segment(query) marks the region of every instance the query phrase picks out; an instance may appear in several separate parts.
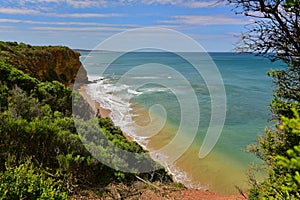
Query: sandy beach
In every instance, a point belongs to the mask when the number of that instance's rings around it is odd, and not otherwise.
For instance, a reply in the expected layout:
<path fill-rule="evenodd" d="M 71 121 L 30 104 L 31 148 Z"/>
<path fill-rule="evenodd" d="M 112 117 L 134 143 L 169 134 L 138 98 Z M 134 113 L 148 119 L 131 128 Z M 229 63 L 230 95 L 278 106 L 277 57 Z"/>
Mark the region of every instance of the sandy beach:
<path fill-rule="evenodd" d="M 100 103 L 99 103 L 96 101 L 91 99 L 89 95 L 86 92 L 86 87 L 88 86 L 84 85 L 83 86 L 82 85 L 78 91 L 82 96 L 84 99 L 91 107 L 94 111 L 94 112 L 98 114 L 98 116 L 102 117 L 103 118 L 110 117 L 110 115 L 111 111 L 107 109 L 105 109 L 102 107 L 101 107 Z"/>
<path fill-rule="evenodd" d="M 217 194 L 213 192 L 206 190 L 188 189 L 186 189 L 181 192 L 179 196 L 178 197 L 178 193 L 174 194 L 174 198 L 187 199 L 185 200 L 196 199 L 219 199 L 221 200 L 226 199 L 230 200 L 237 199 L 245 199 L 245 197 L 240 194 L 238 194 L 227 196 L 220 196 Z M 94 100 L 87 94 L 86 90 L 87 86 L 83 84 L 78 91 L 89 105 L 91 106 L 94 111 L 99 117 L 106 118 L 106 117 L 110 118 L 110 115 L 111 111 L 102 107 L 101 107 L 100 103 Z M 123 131 L 124 136 L 130 141 L 133 141 L 134 139 L 127 135 Z M 157 194 L 153 194 L 153 198 L 155 199 L 155 198 L 159 199 L 159 197 L 157 197 Z"/>
<path fill-rule="evenodd" d="M 97 116 L 103 118 L 111 118 L 110 116 L 111 110 L 101 107 L 100 103 L 94 100 L 87 94 L 86 89 L 87 86 L 85 84 L 78 89 L 78 91 L 82 96 L 84 99 L 91 107 L 94 111 L 96 115 Z M 134 141 L 134 139 L 125 133 L 123 131 L 123 135 L 130 141 Z"/>

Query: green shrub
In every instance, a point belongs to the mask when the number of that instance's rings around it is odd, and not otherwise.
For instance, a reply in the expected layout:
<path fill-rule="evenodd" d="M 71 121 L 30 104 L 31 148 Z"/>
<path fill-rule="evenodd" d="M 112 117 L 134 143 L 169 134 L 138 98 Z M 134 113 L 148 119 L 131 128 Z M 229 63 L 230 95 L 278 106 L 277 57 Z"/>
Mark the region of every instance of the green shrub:
<path fill-rule="evenodd" d="M 104 186 L 116 181 L 121 181 L 129 184 L 136 179 L 134 174 L 120 172 L 101 163 L 94 158 L 87 149 L 97 151 L 105 161 L 112 161 L 115 166 L 127 165 L 127 158 L 118 158 L 119 149 L 138 153 L 136 165 L 139 165 L 140 158 L 150 158 L 137 143 L 128 141 L 123 135 L 122 131 L 108 119 L 91 118 L 94 114 L 89 106 L 78 92 L 73 92 L 68 88 L 58 81 L 44 82 L 27 74 L 25 69 L 13 63 L 9 62 L 10 58 L 19 61 L 24 61 L 24 57 L 21 53 L 23 48 L 31 48 L 27 45 L 14 43 L 10 45 L 0 42 L 0 170 L 0 199 L 62 199 L 67 197 L 61 187 L 72 193 L 77 186 Z M 149 174 L 139 175 L 145 179 L 157 180 L 168 179 L 164 170 Z M 75 127 L 73 115 L 80 116 L 86 120 Z M 47 47 L 34 47 L 35 51 L 30 56 L 34 57 L 38 51 L 46 51 L 42 54 L 47 54 Z M 18 53 L 6 60 L 6 53 L 14 53 L 13 46 L 19 48 Z M 29 157 L 34 158 L 35 166 L 29 162 L 22 162 Z M 78 109 L 72 112 L 72 98 Z M 82 130 L 83 135 L 78 135 L 77 130 Z M 8 165 L 6 160 L 14 158 Z M 83 117 L 81 110 L 85 110 Z M 17 62 L 17 64 L 25 64 L 22 62 Z"/>
<path fill-rule="evenodd" d="M 102 129 L 105 136 L 108 140 L 112 141 L 113 144 L 119 148 L 123 149 L 124 150 L 137 153 L 141 153 L 145 151 L 134 141 L 129 141 L 123 134 L 123 132 L 119 129 L 121 128 L 116 127 L 109 118 L 99 118 L 99 124 Z"/>
<path fill-rule="evenodd" d="M 42 170 L 34 166 L 34 165 L 29 158 L 25 163 L 21 164 L 18 166 L 13 167 L 6 163 L 6 171 L 0 174 L 0 199 L 14 200 L 15 199 L 55 199 L 60 200 L 67 199 L 68 196 L 66 191 L 63 190 L 61 181 L 57 181 L 51 177 L 46 175 Z"/>
<path fill-rule="evenodd" d="M 266 168 L 268 173 L 268 178 L 261 182 L 254 182 L 253 186 L 250 191 L 249 198 L 254 200 L 259 199 L 300 199 L 300 145 L 299 140 L 295 139 L 300 137 L 300 118 L 298 113 L 295 108 L 291 110 L 294 111 L 294 118 L 285 117 L 281 117 L 282 124 L 278 127 L 276 132 L 270 132 L 268 136 L 261 138 L 260 146 L 264 148 L 264 152 L 263 156 L 266 157 L 267 155 L 269 164 Z M 278 152 L 278 149 L 282 149 L 282 152 Z M 270 135 L 273 133 L 272 138 Z M 280 140 L 277 138 L 280 137 Z"/>

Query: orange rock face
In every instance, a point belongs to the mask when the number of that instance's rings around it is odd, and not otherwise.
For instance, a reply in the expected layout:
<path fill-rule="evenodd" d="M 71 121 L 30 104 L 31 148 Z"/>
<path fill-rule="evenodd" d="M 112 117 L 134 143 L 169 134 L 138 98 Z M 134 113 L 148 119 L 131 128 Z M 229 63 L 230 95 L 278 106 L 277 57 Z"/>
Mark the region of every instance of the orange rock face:
<path fill-rule="evenodd" d="M 79 59 L 80 54 L 67 47 L 57 46 L 33 46 L 22 43 L 19 44 L 15 42 L 0 42 L 0 58 L 20 69 L 26 73 L 43 81 L 51 81 L 56 80 L 61 82 L 68 86 L 70 86 L 77 78 L 77 82 L 81 82 L 83 83 L 87 82 L 87 75 L 85 69 L 80 67 L 82 65 Z"/>

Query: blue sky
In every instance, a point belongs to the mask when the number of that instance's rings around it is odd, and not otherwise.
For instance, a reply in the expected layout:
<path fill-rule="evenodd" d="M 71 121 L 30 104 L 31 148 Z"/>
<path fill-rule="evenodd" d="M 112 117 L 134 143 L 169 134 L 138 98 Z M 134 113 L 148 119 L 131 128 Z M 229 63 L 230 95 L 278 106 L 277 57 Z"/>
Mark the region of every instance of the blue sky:
<path fill-rule="evenodd" d="M 35 45 L 64 45 L 74 48 L 79 48 L 92 49 L 105 39 L 113 35 L 133 28 L 146 27 L 150 26 L 170 28 L 188 35 L 197 41 L 208 51 L 232 51 L 238 39 L 235 35 L 239 35 L 244 28 L 245 24 L 249 23 L 249 19 L 240 16 L 236 16 L 229 5 L 221 1 L 216 3 L 216 0 L 149 0 L 6 0 L 0 2 L 0 40 L 5 41 L 12 41 L 23 42 Z"/>

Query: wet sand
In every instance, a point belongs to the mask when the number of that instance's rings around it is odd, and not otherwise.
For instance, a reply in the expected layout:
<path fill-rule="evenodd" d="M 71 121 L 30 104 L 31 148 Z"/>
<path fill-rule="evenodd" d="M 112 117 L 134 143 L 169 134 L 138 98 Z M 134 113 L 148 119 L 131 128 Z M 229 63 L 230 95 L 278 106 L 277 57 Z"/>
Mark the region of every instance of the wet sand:
<path fill-rule="evenodd" d="M 101 106 L 98 102 L 94 100 L 87 94 L 86 89 L 87 85 L 83 85 L 78 91 L 89 104 L 92 108 L 96 115 L 96 113 L 103 118 L 108 117 L 110 118 L 110 115 L 111 111 L 102 107 Z M 143 109 L 143 108 L 138 105 L 133 105 L 135 113 L 140 115 L 136 116 L 132 119 L 139 125 L 144 126 L 150 122 L 151 121 L 149 115 L 150 114 Z M 194 193 L 192 192 L 200 191 L 205 194 L 210 195 L 212 190 L 213 191 L 222 191 L 223 189 L 223 195 L 219 196 L 215 194 L 216 196 L 213 197 L 209 197 L 206 199 L 218 199 L 214 197 L 218 196 L 217 197 L 223 198 L 226 193 L 235 193 L 239 192 L 235 189 L 228 192 L 229 191 L 224 192 L 224 188 L 215 188 L 210 185 L 210 184 L 209 191 L 205 190 L 198 190 L 188 189 L 189 193 Z M 158 149 L 161 147 L 162 143 L 162 137 L 158 140 L 160 141 L 158 146 L 156 146 L 154 141 L 150 142 L 151 143 L 146 146 L 150 149 L 155 150 L 153 149 Z M 134 139 L 127 135 L 123 132 L 124 136 L 130 141 L 134 141 Z M 213 183 L 218 182 L 220 181 L 219 176 L 218 180 L 210 181 L 205 181 L 203 182 L 209 183 L 209 182 Z M 200 179 L 204 180 L 210 178 L 205 176 Z M 206 162 L 206 165 L 211 164 L 213 162 Z M 221 163 L 213 163 L 214 164 L 217 166 Z M 236 197 L 238 196 L 241 197 L 238 195 L 232 195 Z M 167 141 L 168 142 L 170 138 L 168 138 Z M 225 186 L 221 184 L 221 187 Z M 199 166 L 197 168 L 199 171 Z M 207 167 L 205 167 L 206 169 L 207 171 Z M 229 197 L 228 195 L 227 198 Z"/>
<path fill-rule="evenodd" d="M 96 116 L 103 118 L 110 118 L 111 110 L 101 107 L 100 103 L 94 100 L 87 94 L 86 89 L 87 86 L 85 84 L 78 89 L 78 91 L 82 96 L 86 102 L 90 105 L 94 112 L 95 112 Z M 125 133 L 123 131 L 123 135 L 130 141 L 134 141 L 134 139 Z"/>
<path fill-rule="evenodd" d="M 94 111 L 96 113 L 101 114 L 99 115 L 103 118 L 110 117 L 110 115 L 111 111 L 107 109 L 102 108 L 100 104 L 96 101 L 91 99 L 89 95 L 86 92 L 86 87 L 88 86 L 84 85 L 77 91 L 82 95 L 82 96 L 87 103 L 89 104 Z"/>

